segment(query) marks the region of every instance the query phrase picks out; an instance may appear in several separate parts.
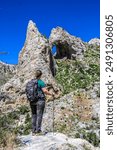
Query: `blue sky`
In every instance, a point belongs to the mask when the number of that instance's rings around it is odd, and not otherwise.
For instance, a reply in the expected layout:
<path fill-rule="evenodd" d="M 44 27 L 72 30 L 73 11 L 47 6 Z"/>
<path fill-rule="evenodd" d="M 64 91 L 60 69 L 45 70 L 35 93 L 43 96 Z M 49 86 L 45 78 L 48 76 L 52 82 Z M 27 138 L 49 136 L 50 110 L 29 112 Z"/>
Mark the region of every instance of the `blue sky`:
<path fill-rule="evenodd" d="M 24 44 L 25 40 L 27 27 L 29 20 L 33 20 L 36 24 L 40 32 L 48 37 L 49 37 L 52 28 L 57 26 L 61 26 L 71 34 L 81 38 L 84 41 L 88 42 L 91 38 L 100 37 L 100 1 L 98 0 L 0 0 L 0 52 L 4 51 L 9 53 L 6 55 L 0 55 L 0 60 L 1 60 L 7 63 L 13 64 L 17 64 L 18 62 L 18 55 Z"/>

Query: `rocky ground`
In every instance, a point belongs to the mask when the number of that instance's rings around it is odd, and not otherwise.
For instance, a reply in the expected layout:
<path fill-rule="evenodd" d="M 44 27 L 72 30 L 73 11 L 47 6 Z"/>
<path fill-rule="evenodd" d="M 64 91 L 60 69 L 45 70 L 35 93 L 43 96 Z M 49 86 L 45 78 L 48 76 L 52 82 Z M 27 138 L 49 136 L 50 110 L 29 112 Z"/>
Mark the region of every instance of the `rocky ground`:
<path fill-rule="evenodd" d="M 31 134 L 27 136 L 23 136 L 19 137 L 23 144 L 24 145 L 20 147 L 15 150 L 98 150 L 100 149 L 96 148 L 93 146 L 88 142 L 86 140 L 80 139 L 77 138 L 77 139 L 70 138 L 63 134 L 59 133 L 49 133 L 44 136 L 32 136 Z"/>

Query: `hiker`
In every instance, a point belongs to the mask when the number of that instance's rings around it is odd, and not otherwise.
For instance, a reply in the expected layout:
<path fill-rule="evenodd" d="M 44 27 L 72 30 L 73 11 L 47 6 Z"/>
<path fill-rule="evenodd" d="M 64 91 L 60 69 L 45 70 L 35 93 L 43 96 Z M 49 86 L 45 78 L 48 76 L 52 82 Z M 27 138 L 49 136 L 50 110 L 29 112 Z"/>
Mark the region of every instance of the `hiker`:
<path fill-rule="evenodd" d="M 44 81 L 41 80 L 42 72 L 41 70 L 37 70 L 35 74 L 35 77 L 38 84 L 38 91 L 40 95 L 40 96 L 36 102 L 34 101 L 30 101 L 30 106 L 32 114 L 32 133 L 42 133 L 41 128 L 42 119 L 45 106 L 45 99 L 46 101 L 45 97 L 45 94 L 49 95 L 54 96 L 54 94 L 49 92 L 46 87 L 46 83 L 45 85 Z"/>

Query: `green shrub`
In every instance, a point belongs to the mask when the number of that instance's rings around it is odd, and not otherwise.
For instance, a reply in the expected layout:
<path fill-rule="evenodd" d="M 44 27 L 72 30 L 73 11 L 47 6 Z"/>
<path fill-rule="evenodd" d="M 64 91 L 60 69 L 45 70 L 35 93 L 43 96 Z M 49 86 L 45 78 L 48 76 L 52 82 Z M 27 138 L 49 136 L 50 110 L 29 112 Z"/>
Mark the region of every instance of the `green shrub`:
<path fill-rule="evenodd" d="M 98 145 L 99 147 L 100 140 L 96 135 L 94 132 L 87 132 L 89 133 L 85 133 L 83 136 L 83 138 L 90 142 L 92 144 L 97 147 Z"/>
<path fill-rule="evenodd" d="M 99 78 L 100 74 L 99 57 L 99 46 L 89 46 L 87 50 L 84 53 L 84 57 L 81 61 L 77 59 L 78 60 L 63 60 L 57 59 L 56 61 L 58 68 L 56 75 L 56 79 L 59 84 L 62 85 L 63 89 L 63 95 L 78 89 L 83 88 L 85 89 L 89 87 L 95 83 L 95 82 L 100 80 Z"/>
<path fill-rule="evenodd" d="M 12 136 L 12 146 L 14 142 L 14 145 L 16 140 L 17 142 L 16 136 L 19 135 L 25 134 L 29 134 L 31 130 L 31 118 L 29 112 L 29 108 L 26 106 L 22 106 L 20 107 L 16 110 L 12 112 L 10 112 L 6 114 L 1 114 L 0 117 L 0 144 L 2 147 L 6 147 L 9 143 L 5 140 L 8 139 L 6 140 L 11 140 L 7 138 L 10 138 L 9 134 L 10 135 Z M 19 126 L 17 126 L 16 122 L 18 122 L 20 118 L 20 115 L 24 115 L 25 119 L 25 120 L 24 124 L 22 124 Z"/>
<path fill-rule="evenodd" d="M 75 136 L 75 138 L 80 138 L 80 134 L 78 133 L 76 133 Z"/>
<path fill-rule="evenodd" d="M 21 112 L 19 113 L 23 115 L 28 113 L 30 111 L 28 106 L 22 105 L 22 106 L 18 108 L 18 111 Z"/>

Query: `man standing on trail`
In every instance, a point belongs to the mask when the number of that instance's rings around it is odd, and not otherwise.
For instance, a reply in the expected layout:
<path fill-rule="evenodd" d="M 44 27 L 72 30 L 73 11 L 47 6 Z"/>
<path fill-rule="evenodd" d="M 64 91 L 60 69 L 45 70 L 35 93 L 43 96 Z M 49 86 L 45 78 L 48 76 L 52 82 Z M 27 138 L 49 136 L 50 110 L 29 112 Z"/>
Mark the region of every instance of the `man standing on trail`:
<path fill-rule="evenodd" d="M 45 106 L 45 99 L 46 101 L 45 96 L 45 94 L 54 96 L 54 94 L 49 92 L 46 87 L 46 83 L 45 85 L 44 81 L 41 80 L 42 73 L 41 70 L 37 70 L 35 74 L 35 77 L 37 81 L 38 85 L 38 91 L 41 96 L 39 98 L 36 102 L 32 101 L 30 101 L 30 105 L 32 114 L 32 133 L 39 133 L 43 132 L 41 130 L 41 126 L 43 114 Z"/>

